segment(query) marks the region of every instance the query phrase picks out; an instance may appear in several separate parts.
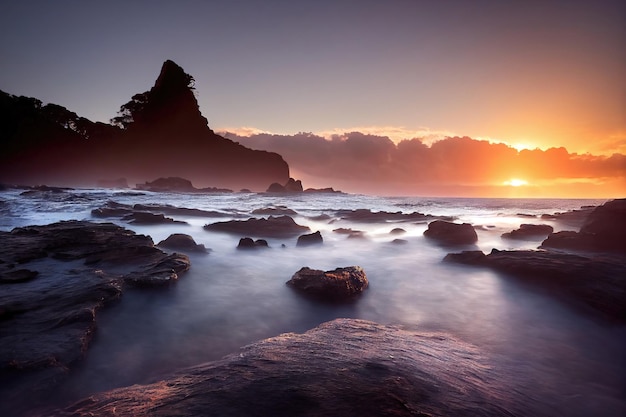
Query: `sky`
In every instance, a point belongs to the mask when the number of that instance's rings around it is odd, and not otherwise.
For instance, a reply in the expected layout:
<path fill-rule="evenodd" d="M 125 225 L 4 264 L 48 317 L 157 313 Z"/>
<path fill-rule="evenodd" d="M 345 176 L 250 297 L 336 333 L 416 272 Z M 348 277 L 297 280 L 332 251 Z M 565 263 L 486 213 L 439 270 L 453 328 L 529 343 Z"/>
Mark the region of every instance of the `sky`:
<path fill-rule="evenodd" d="M 107 122 L 132 95 L 151 89 L 165 59 L 172 59 L 194 77 L 198 103 L 211 128 L 246 142 L 246 146 L 258 147 L 263 136 L 279 135 L 295 140 L 301 131 L 325 138 L 378 137 L 382 144 L 388 138 L 398 151 L 398 144 L 416 138 L 429 146 L 447 137 L 462 137 L 523 149 L 565 148 L 569 156 L 590 154 L 616 166 L 611 177 L 590 177 L 587 171 L 576 177 L 588 196 L 625 194 L 623 160 L 609 160 L 614 153 L 626 154 L 626 3 L 618 0 L 520 1 L 422 1 L 418 0 L 220 1 L 26 1 L 2 3 L 0 10 L 0 90 L 59 104 L 91 120 Z M 507 183 L 517 193 L 531 193 L 534 178 L 527 167 L 524 179 L 492 174 L 491 185 Z M 309 171 L 286 158 L 294 172 L 304 175 L 317 185 L 325 185 Z M 553 189 L 576 182 L 568 175 L 555 182 Z M 459 186 L 484 187 L 488 177 Z M 600 184 L 605 179 L 608 186 L 587 192 L 589 184 Z M 397 192 L 419 192 L 402 186 Z M 249 135 L 260 140 L 251 144 Z"/>

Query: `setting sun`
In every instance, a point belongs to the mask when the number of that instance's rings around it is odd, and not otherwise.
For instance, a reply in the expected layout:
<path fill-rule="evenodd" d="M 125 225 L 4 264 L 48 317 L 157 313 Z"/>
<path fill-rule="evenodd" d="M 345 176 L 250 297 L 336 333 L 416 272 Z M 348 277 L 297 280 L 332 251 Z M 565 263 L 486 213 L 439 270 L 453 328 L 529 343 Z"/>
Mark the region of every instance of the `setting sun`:
<path fill-rule="evenodd" d="M 523 186 L 528 184 L 528 182 L 524 180 L 520 179 L 516 179 L 514 178 L 504 182 L 505 185 L 513 186 L 514 187 L 518 187 Z"/>

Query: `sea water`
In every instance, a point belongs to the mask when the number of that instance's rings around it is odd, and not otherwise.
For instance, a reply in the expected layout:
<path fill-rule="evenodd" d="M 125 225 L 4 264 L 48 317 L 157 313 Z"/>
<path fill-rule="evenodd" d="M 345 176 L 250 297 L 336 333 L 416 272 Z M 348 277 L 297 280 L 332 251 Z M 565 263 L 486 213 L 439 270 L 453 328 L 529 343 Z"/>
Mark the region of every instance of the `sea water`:
<path fill-rule="evenodd" d="M 501 234 L 517 228 L 523 223 L 550 224 L 557 230 L 577 230 L 570 225 L 540 218 L 540 214 L 550 214 L 602 204 L 605 200 L 493 199 L 388 197 L 342 194 L 268 194 L 246 193 L 195 194 L 135 192 L 95 189 L 52 193 L 25 193 L 14 189 L 0 193 L 0 230 L 72 219 L 113 222 L 139 233 L 151 236 L 156 243 L 173 233 L 187 233 L 211 250 L 209 254 L 190 254 L 191 269 L 166 291 L 126 290 L 121 301 L 98 312 L 98 331 L 83 363 L 60 389 L 60 398 L 69 401 L 106 389 L 156 380 L 184 367 L 217 359 L 255 341 L 287 332 L 304 332 L 323 322 L 340 317 L 359 318 L 403 327 L 410 330 L 446 333 L 473 344 L 491 358 L 492 365 L 517 387 L 517 395 L 522 395 L 548 415 L 621 415 L 624 411 L 626 329 L 588 316 L 536 289 L 522 285 L 513 278 L 486 269 L 441 263 L 447 252 L 465 249 L 536 249 L 541 241 L 520 241 L 501 239 Z M 213 222 L 264 216 L 251 214 L 254 209 L 284 206 L 295 211 L 294 221 L 322 233 L 323 246 L 296 247 L 296 238 L 267 238 L 270 249 L 246 252 L 235 249 L 241 236 L 203 230 L 202 226 Z M 353 265 L 362 266 L 371 285 L 357 302 L 341 305 L 329 305 L 307 300 L 284 284 L 303 266 L 324 270 Z M 335 211 L 348 209 L 427 214 L 451 217 L 477 226 L 478 240 L 476 247 L 444 248 L 424 238 L 427 222 L 388 222 L 364 223 L 340 219 Z M 189 224 L 146 226 L 129 224 L 119 219 L 94 219 L 90 212 L 108 201 L 129 204 L 157 204 L 216 211 L 221 214 L 212 217 L 172 216 Z M 358 240 L 332 231 L 342 227 L 364 232 L 364 238 Z M 406 231 L 400 237 L 389 233 L 397 226 Z M 405 239 L 406 244 L 392 244 L 395 238 Z"/>

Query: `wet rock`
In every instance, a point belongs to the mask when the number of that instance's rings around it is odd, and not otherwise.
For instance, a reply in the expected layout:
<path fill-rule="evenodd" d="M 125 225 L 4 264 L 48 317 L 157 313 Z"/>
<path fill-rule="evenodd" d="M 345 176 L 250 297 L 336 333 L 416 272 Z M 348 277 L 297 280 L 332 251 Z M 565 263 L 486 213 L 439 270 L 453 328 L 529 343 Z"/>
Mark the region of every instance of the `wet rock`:
<path fill-rule="evenodd" d="M 505 239 L 526 240 L 531 240 L 544 239 L 553 232 L 553 227 L 549 225 L 539 224 L 521 224 L 519 228 L 510 232 L 505 233 L 500 236 Z"/>
<path fill-rule="evenodd" d="M 448 254 L 444 259 L 445 261 L 485 267 L 506 273 L 531 285 L 548 291 L 557 297 L 577 307 L 582 306 L 584 311 L 614 321 L 626 323 L 626 279 L 626 261 L 623 257 L 599 256 L 588 256 L 546 251 L 500 251 L 495 249 L 487 255 L 480 251 L 470 251 Z"/>
<path fill-rule="evenodd" d="M 491 362 L 475 347 L 443 334 L 421 333 L 354 319 L 336 319 L 302 334 L 287 333 L 249 345 L 221 360 L 190 368 L 150 385 L 137 385 L 98 394 L 77 402 L 62 411 L 54 410 L 49 414 L 69 417 L 118 416 L 153 417 L 180 415 L 261 416 L 399 416 L 478 416 L 482 417 L 536 415 L 532 403 L 510 394 L 514 391 L 505 375 L 487 364 Z"/>
<path fill-rule="evenodd" d="M 594 209 L 588 216 L 581 228 L 579 232 L 565 231 L 554 233 L 548 236 L 548 238 L 542 242 L 541 248 L 551 248 L 581 251 L 600 252 L 626 253 L 626 199 L 616 199 L 608 202 Z"/>
<path fill-rule="evenodd" d="M 202 244 L 197 244 L 193 238 L 189 235 L 180 233 L 175 233 L 177 234 L 172 234 L 167 238 L 157 244 L 157 246 L 169 249 L 180 250 L 184 252 L 190 252 L 207 253 L 207 248 Z"/>
<path fill-rule="evenodd" d="M 186 222 L 177 220 L 167 217 L 163 214 L 158 214 L 147 212 L 141 212 L 135 211 L 123 217 L 123 220 L 130 222 L 128 223 L 143 225 L 174 224 L 172 223 L 183 224 L 187 224 Z"/>
<path fill-rule="evenodd" d="M 252 211 L 252 214 L 269 215 L 297 215 L 297 212 L 284 206 L 278 206 L 276 207 L 271 207 L 256 209 Z"/>
<path fill-rule="evenodd" d="M 310 246 L 319 245 L 323 244 L 323 239 L 321 233 L 318 231 L 310 234 L 305 234 L 298 237 L 296 245 L 298 247 L 303 247 Z"/>
<path fill-rule="evenodd" d="M 438 217 L 424 214 L 417 212 L 408 213 L 396 212 L 388 212 L 384 211 L 374 212 L 368 209 L 359 209 L 349 210 L 345 209 L 343 210 L 337 210 L 336 215 L 344 220 L 363 223 L 396 222 L 409 222 L 431 220 Z"/>
<path fill-rule="evenodd" d="M 237 249 L 242 249 L 246 250 L 262 248 L 269 248 L 268 242 L 266 240 L 262 239 L 253 240 L 252 238 L 248 237 L 243 237 L 245 238 L 241 238 L 238 244 Z"/>
<path fill-rule="evenodd" d="M 251 218 L 247 220 L 234 220 L 214 223 L 205 225 L 204 229 L 208 231 L 215 231 L 231 233 L 242 235 L 262 237 L 290 237 L 298 235 L 303 232 L 311 230 L 306 226 L 298 225 L 290 216 L 270 216 L 266 219 Z"/>
<path fill-rule="evenodd" d="M 334 302 L 351 300 L 356 296 L 362 293 L 368 286 L 368 281 L 364 270 L 358 266 L 350 266 L 328 271 L 316 270 L 308 267 L 304 267 L 297 271 L 286 284 L 302 292 L 307 295 L 321 300 Z"/>
<path fill-rule="evenodd" d="M 0 232 L 0 274 L 3 283 L 0 293 L 0 382 L 13 381 L 9 384 L 0 383 L 0 415 L 7 407 L 13 415 L 20 415 L 19 407 L 29 406 L 38 399 L 34 393 L 43 394 L 66 377 L 69 371 L 82 359 L 90 344 L 96 328 L 96 314 L 99 309 L 119 297 L 126 284 L 141 285 L 160 285 L 172 283 L 179 275 L 190 267 L 187 256 L 176 254 L 168 255 L 154 246 L 150 238 L 109 223 L 93 223 L 81 221 L 66 221 L 43 226 L 32 226 L 14 229 L 10 232 Z"/>
<path fill-rule="evenodd" d="M 435 240 L 444 245 L 465 245 L 474 244 L 478 239 L 476 232 L 472 225 L 468 223 L 459 224 L 440 220 L 435 220 L 428 225 L 428 229 L 424 233 L 425 237 Z"/>

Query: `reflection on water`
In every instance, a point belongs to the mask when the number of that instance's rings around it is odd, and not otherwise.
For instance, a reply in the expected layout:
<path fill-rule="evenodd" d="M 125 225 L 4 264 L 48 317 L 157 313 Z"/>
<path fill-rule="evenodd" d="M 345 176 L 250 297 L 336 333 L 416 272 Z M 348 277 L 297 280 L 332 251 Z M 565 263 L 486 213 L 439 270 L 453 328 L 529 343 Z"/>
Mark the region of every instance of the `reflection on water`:
<path fill-rule="evenodd" d="M 190 255 L 192 267 L 173 287 L 163 291 L 127 290 L 121 301 L 100 312 L 97 336 L 83 365 L 61 389 L 62 399 L 73 399 L 104 389 L 148 381 L 184 367 L 219 358 L 251 342 L 286 332 L 303 332 L 323 322 L 339 317 L 360 318 L 417 330 L 446 332 L 477 346 L 493 357 L 493 366 L 517 384 L 519 392 L 546 409 L 546 415 L 620 415 L 624 410 L 626 329 L 597 322 L 535 290 L 488 270 L 444 264 L 440 261 L 450 249 L 434 245 L 421 236 L 427 224 L 362 224 L 336 219 L 330 222 L 310 220 L 314 215 L 331 214 L 337 208 L 367 208 L 390 211 L 416 211 L 455 216 L 475 224 L 491 226 L 479 230 L 478 249 L 536 248 L 539 242 L 505 241 L 499 235 L 524 223 L 541 220 L 516 217 L 515 213 L 539 214 L 581 207 L 581 202 L 568 202 L 573 207 L 563 207 L 563 201 L 517 202 L 494 200 L 460 200 L 379 199 L 363 196 L 273 197 L 235 194 L 215 197 L 191 196 L 182 203 L 179 196 L 166 201 L 173 205 L 205 209 L 250 212 L 256 208 L 284 205 L 297 211 L 296 222 L 322 232 L 324 246 L 295 248 L 295 239 L 268 239 L 270 249 L 255 251 L 236 251 L 239 236 L 203 231 L 202 224 L 225 219 L 181 218 L 190 224 L 151 227 L 122 224 L 159 242 L 172 233 L 187 233 L 213 251 L 207 255 Z M 349 265 L 363 266 L 371 286 L 357 302 L 346 305 L 324 305 L 304 299 L 284 284 L 302 266 L 326 270 Z M 89 210 L 107 201 L 102 196 L 59 213 L 48 207 L 42 218 L 44 223 L 53 218 L 89 218 Z M 331 230 L 342 227 L 365 231 L 367 239 L 350 239 Z M 154 202 L 154 196 L 134 197 L 123 202 Z M 35 215 L 20 214 L 12 224 L 32 221 Z M 398 236 L 389 233 L 395 227 L 402 227 L 407 232 Z M 398 237 L 408 242 L 397 246 L 390 242 Z"/>

